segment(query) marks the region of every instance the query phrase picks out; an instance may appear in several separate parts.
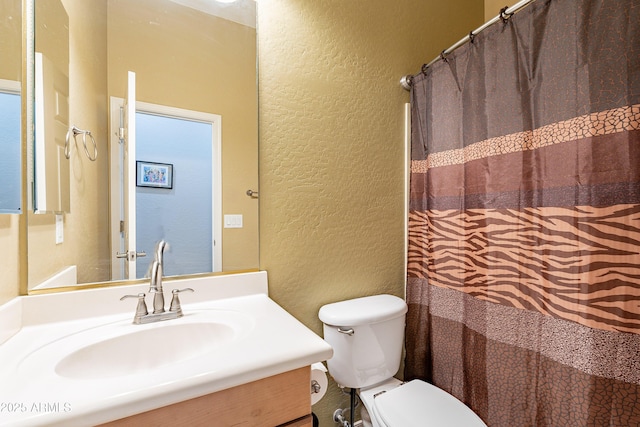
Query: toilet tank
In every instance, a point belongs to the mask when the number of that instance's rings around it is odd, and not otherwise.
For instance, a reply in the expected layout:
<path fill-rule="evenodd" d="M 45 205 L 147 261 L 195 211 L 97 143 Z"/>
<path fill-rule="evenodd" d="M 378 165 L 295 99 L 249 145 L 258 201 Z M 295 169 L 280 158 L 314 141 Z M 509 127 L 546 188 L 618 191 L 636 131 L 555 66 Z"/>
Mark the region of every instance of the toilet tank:
<path fill-rule="evenodd" d="M 405 315 L 407 311 L 407 306 L 403 299 L 390 295 L 377 295 L 333 303 L 320 307 L 319 318 L 323 322 L 324 338 L 333 348 L 335 354 L 327 362 L 329 373 L 340 386 L 351 388 L 363 388 L 371 386 L 393 377 L 399 369 L 404 341 Z"/>

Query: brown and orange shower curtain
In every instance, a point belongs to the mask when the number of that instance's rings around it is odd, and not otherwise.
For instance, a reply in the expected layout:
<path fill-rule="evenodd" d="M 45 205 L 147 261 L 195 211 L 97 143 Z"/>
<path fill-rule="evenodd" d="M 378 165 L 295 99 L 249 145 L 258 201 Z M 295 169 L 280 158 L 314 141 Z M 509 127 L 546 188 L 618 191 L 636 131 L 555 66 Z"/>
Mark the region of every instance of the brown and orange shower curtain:
<path fill-rule="evenodd" d="M 407 321 L 405 378 L 423 378 L 451 393 L 474 409 L 490 427 L 555 426 L 640 426 L 640 0 L 537 0 L 516 14 L 492 26 L 412 79 L 412 147 L 407 300 L 410 308 Z"/>

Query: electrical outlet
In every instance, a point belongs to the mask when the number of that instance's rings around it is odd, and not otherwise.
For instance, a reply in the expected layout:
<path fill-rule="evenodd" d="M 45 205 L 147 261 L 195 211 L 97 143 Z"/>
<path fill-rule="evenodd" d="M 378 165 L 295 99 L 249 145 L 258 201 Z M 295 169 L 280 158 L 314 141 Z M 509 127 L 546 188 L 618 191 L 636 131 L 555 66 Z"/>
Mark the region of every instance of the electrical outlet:
<path fill-rule="evenodd" d="M 63 243 L 64 239 L 64 225 L 63 216 L 58 214 L 56 214 L 55 219 L 56 226 L 55 243 L 59 244 Z"/>

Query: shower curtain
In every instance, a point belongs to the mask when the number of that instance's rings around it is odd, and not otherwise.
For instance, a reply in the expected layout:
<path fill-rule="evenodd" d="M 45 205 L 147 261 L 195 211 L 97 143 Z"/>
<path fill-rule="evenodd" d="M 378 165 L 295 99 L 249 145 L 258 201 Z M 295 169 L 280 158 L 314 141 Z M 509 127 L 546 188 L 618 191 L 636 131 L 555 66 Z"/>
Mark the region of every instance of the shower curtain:
<path fill-rule="evenodd" d="M 538 0 L 475 36 L 473 40 L 415 76 L 412 88 L 412 147 L 407 298 L 409 309 L 407 320 L 405 379 L 420 378 L 431 382 L 465 402 L 491 427 L 556 426 L 640 426 L 640 0 Z"/>

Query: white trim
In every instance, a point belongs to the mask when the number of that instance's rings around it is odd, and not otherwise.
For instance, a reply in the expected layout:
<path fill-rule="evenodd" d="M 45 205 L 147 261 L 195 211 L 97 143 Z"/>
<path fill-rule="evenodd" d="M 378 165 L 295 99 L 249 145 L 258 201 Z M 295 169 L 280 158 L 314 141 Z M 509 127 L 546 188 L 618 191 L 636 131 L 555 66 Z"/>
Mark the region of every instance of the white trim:
<path fill-rule="evenodd" d="M 34 123 L 35 127 L 34 132 L 35 144 L 34 167 L 34 209 L 38 211 L 45 211 L 47 207 L 46 194 L 46 189 L 44 188 L 45 172 L 45 149 L 44 145 L 45 141 L 44 128 L 45 130 L 44 95 L 44 72 L 43 55 L 39 52 L 35 52 L 35 86 L 34 97 L 35 101 L 34 116 Z"/>
<path fill-rule="evenodd" d="M 0 92 L 7 93 L 16 94 L 20 95 L 21 93 L 21 82 L 19 81 L 0 79 Z"/>
<path fill-rule="evenodd" d="M 27 211 L 35 211 L 35 178 L 34 151 L 35 147 L 34 134 L 34 128 L 35 81 L 35 1 L 22 2 L 24 23 L 23 24 L 25 35 L 23 41 L 24 63 L 23 78 L 25 85 L 25 90 L 22 94 L 25 98 L 25 102 L 23 102 L 25 115 L 22 119 L 23 123 L 26 123 L 23 139 L 26 143 L 26 159 L 23 159 L 23 165 L 26 164 L 26 175 Z M 20 283 L 27 289 L 27 278 L 23 278 Z M 21 254 L 27 257 L 27 249 L 28 245 L 24 245 L 25 247 Z"/>
<path fill-rule="evenodd" d="M 136 192 L 135 190 L 136 170 L 136 105 L 137 101 L 136 92 L 136 73 L 128 70 L 127 77 L 127 89 L 124 113 L 125 143 L 124 148 L 125 170 L 126 170 L 124 183 L 126 185 L 124 193 L 127 200 L 125 214 L 125 223 L 126 227 L 125 236 L 125 240 L 126 250 L 128 254 L 138 254 L 137 243 Z M 126 274 L 128 279 L 136 279 L 137 269 L 137 256 L 126 258 Z M 136 221 L 131 219 L 136 217 Z"/>
<path fill-rule="evenodd" d="M 118 252 L 124 252 L 125 248 L 122 244 L 120 229 L 120 221 L 123 216 L 123 205 L 120 192 L 121 181 L 123 178 L 123 171 L 121 167 L 121 154 L 120 150 L 124 148 L 119 143 L 120 109 L 124 103 L 124 99 L 111 96 L 110 99 L 110 114 L 109 119 L 110 127 L 109 138 L 110 174 L 109 172 L 110 214 L 111 268 L 111 276 L 112 280 L 124 280 L 124 275 L 123 266 L 119 259 L 114 255 Z"/>
<path fill-rule="evenodd" d="M 405 159 L 404 174 L 404 192 L 405 194 L 404 201 L 404 278 L 405 300 L 406 298 L 406 290 L 408 270 L 408 246 L 409 230 L 408 232 L 409 223 L 408 219 L 410 202 L 410 187 L 411 165 L 411 103 L 404 103 L 404 155 Z"/>

